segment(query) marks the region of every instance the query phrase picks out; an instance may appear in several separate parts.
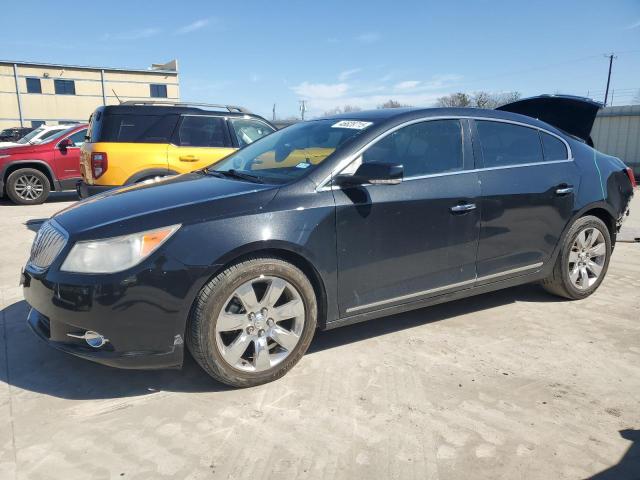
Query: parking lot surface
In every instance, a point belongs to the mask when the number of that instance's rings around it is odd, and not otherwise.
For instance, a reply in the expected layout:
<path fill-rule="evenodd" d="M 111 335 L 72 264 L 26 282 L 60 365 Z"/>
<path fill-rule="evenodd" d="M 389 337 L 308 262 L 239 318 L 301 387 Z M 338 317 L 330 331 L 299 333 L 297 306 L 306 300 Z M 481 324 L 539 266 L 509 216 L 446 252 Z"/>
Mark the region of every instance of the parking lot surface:
<path fill-rule="evenodd" d="M 636 192 L 631 215 L 617 243 L 607 277 L 598 292 L 584 301 L 568 302 L 549 295 L 535 285 L 523 286 L 317 334 L 309 353 L 281 380 L 259 387 L 235 391 L 211 380 L 189 356 L 182 371 L 126 371 L 100 366 L 57 352 L 40 342 L 26 327 L 27 308 L 18 285 L 19 273 L 41 221 L 75 200 L 72 194 L 55 194 L 45 205 L 24 207 L 0 201 L 0 479 L 175 478 L 239 478 L 524 479 L 640 479 L 640 243 L 632 243 L 640 234 L 640 192 Z"/>

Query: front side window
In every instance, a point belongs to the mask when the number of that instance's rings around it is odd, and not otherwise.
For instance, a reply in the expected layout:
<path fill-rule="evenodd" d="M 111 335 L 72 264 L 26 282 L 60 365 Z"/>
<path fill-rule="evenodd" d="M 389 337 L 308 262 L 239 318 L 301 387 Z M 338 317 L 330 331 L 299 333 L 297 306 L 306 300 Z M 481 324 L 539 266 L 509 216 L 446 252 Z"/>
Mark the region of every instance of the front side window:
<path fill-rule="evenodd" d="M 402 128 L 388 135 L 373 145 L 362 154 L 362 162 L 377 162 L 403 165 L 405 178 L 409 177 L 450 172 L 463 169 L 463 141 L 461 124 L 459 120 L 435 120 L 413 124 Z"/>
<path fill-rule="evenodd" d="M 275 130 L 266 124 L 257 120 L 251 119 L 231 119 L 231 124 L 237 139 L 239 147 L 243 147 L 273 132 Z"/>
<path fill-rule="evenodd" d="M 178 133 L 178 145 L 182 146 L 199 147 L 224 147 L 227 145 L 225 131 L 226 126 L 223 118 L 219 117 L 197 116 L 183 116 Z"/>
<path fill-rule="evenodd" d="M 86 129 L 77 132 L 68 137 L 72 142 L 75 148 L 76 147 L 81 147 L 82 145 L 85 141 L 85 137 L 87 133 Z"/>
<path fill-rule="evenodd" d="M 295 124 L 266 136 L 252 143 L 209 168 L 209 172 L 235 172 L 256 177 L 268 183 L 287 183 L 297 179 L 310 172 L 330 156 L 364 131 L 372 126 L 374 122 L 327 119 L 310 121 Z"/>
<path fill-rule="evenodd" d="M 568 154 L 567 149 L 564 143 L 558 138 L 544 132 L 540 132 L 543 148 L 544 154 L 544 158 L 546 161 L 563 160 L 568 159 Z"/>
<path fill-rule="evenodd" d="M 41 86 L 41 82 L 39 78 L 27 78 L 26 81 L 27 91 L 28 93 L 32 93 L 41 94 L 42 92 Z"/>
<path fill-rule="evenodd" d="M 167 98 L 167 86 L 163 84 L 150 84 L 150 96 L 153 98 Z"/>
<path fill-rule="evenodd" d="M 500 167 L 514 165 L 543 162 L 542 148 L 537 129 L 503 122 L 476 120 L 477 129 L 481 146 L 485 168 Z"/>

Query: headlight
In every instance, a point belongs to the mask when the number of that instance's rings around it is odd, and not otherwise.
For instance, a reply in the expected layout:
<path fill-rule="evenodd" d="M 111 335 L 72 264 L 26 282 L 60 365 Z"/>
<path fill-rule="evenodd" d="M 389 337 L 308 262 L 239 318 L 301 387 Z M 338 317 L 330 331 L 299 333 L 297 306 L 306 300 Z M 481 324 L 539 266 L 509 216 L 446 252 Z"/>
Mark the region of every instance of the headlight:
<path fill-rule="evenodd" d="M 82 273 L 113 273 L 125 270 L 141 262 L 155 251 L 179 229 L 180 225 L 174 225 L 168 227 L 122 236 L 105 239 L 78 242 L 74 245 L 61 266 L 62 271 Z"/>

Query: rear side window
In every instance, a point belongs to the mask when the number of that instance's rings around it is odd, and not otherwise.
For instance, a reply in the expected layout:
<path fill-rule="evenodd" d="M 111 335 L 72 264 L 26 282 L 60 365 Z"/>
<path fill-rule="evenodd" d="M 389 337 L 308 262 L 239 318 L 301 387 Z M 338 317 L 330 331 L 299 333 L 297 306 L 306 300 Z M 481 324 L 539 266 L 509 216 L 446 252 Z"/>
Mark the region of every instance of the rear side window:
<path fill-rule="evenodd" d="M 404 176 L 408 177 L 456 171 L 463 169 L 463 140 L 460 120 L 435 120 L 418 123 L 404 127 L 392 133 L 373 145 L 364 153 L 362 158 L 363 162 L 376 162 L 398 164 L 402 164 L 404 168 Z"/>
<path fill-rule="evenodd" d="M 563 160 L 568 159 L 568 154 L 567 149 L 564 143 L 558 138 L 543 132 L 540 132 L 542 141 L 544 154 L 544 158 L 546 161 Z"/>
<path fill-rule="evenodd" d="M 91 120 L 90 137 L 91 142 L 138 143 L 169 143 L 178 120 L 178 115 L 146 115 L 112 114 L 105 115 L 104 112 L 97 112 Z"/>
<path fill-rule="evenodd" d="M 275 131 L 265 123 L 251 119 L 231 119 L 231 124 L 237 139 L 239 147 L 243 147 Z"/>
<path fill-rule="evenodd" d="M 542 148 L 537 129 L 506 123 L 500 122 L 476 120 L 477 129 L 483 154 L 484 167 L 488 168 L 542 162 L 543 158 Z"/>
<path fill-rule="evenodd" d="M 183 116 L 178 133 L 178 146 L 205 147 L 224 147 L 228 144 L 226 140 L 227 136 L 225 131 L 226 127 L 225 120 L 220 117 L 198 116 Z"/>

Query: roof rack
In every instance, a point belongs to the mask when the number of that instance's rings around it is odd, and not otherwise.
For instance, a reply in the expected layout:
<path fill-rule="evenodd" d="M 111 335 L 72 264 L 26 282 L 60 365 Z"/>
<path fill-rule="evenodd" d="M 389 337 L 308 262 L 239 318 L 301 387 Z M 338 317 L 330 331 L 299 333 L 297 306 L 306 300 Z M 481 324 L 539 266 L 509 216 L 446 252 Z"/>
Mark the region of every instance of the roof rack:
<path fill-rule="evenodd" d="M 252 113 L 243 107 L 230 105 L 216 104 L 185 102 L 159 101 L 133 100 L 121 102 L 121 105 L 155 105 L 164 106 L 171 105 L 169 106 L 192 107 L 192 106 L 199 107 L 203 107 L 225 109 L 230 112 L 245 113 Z"/>

